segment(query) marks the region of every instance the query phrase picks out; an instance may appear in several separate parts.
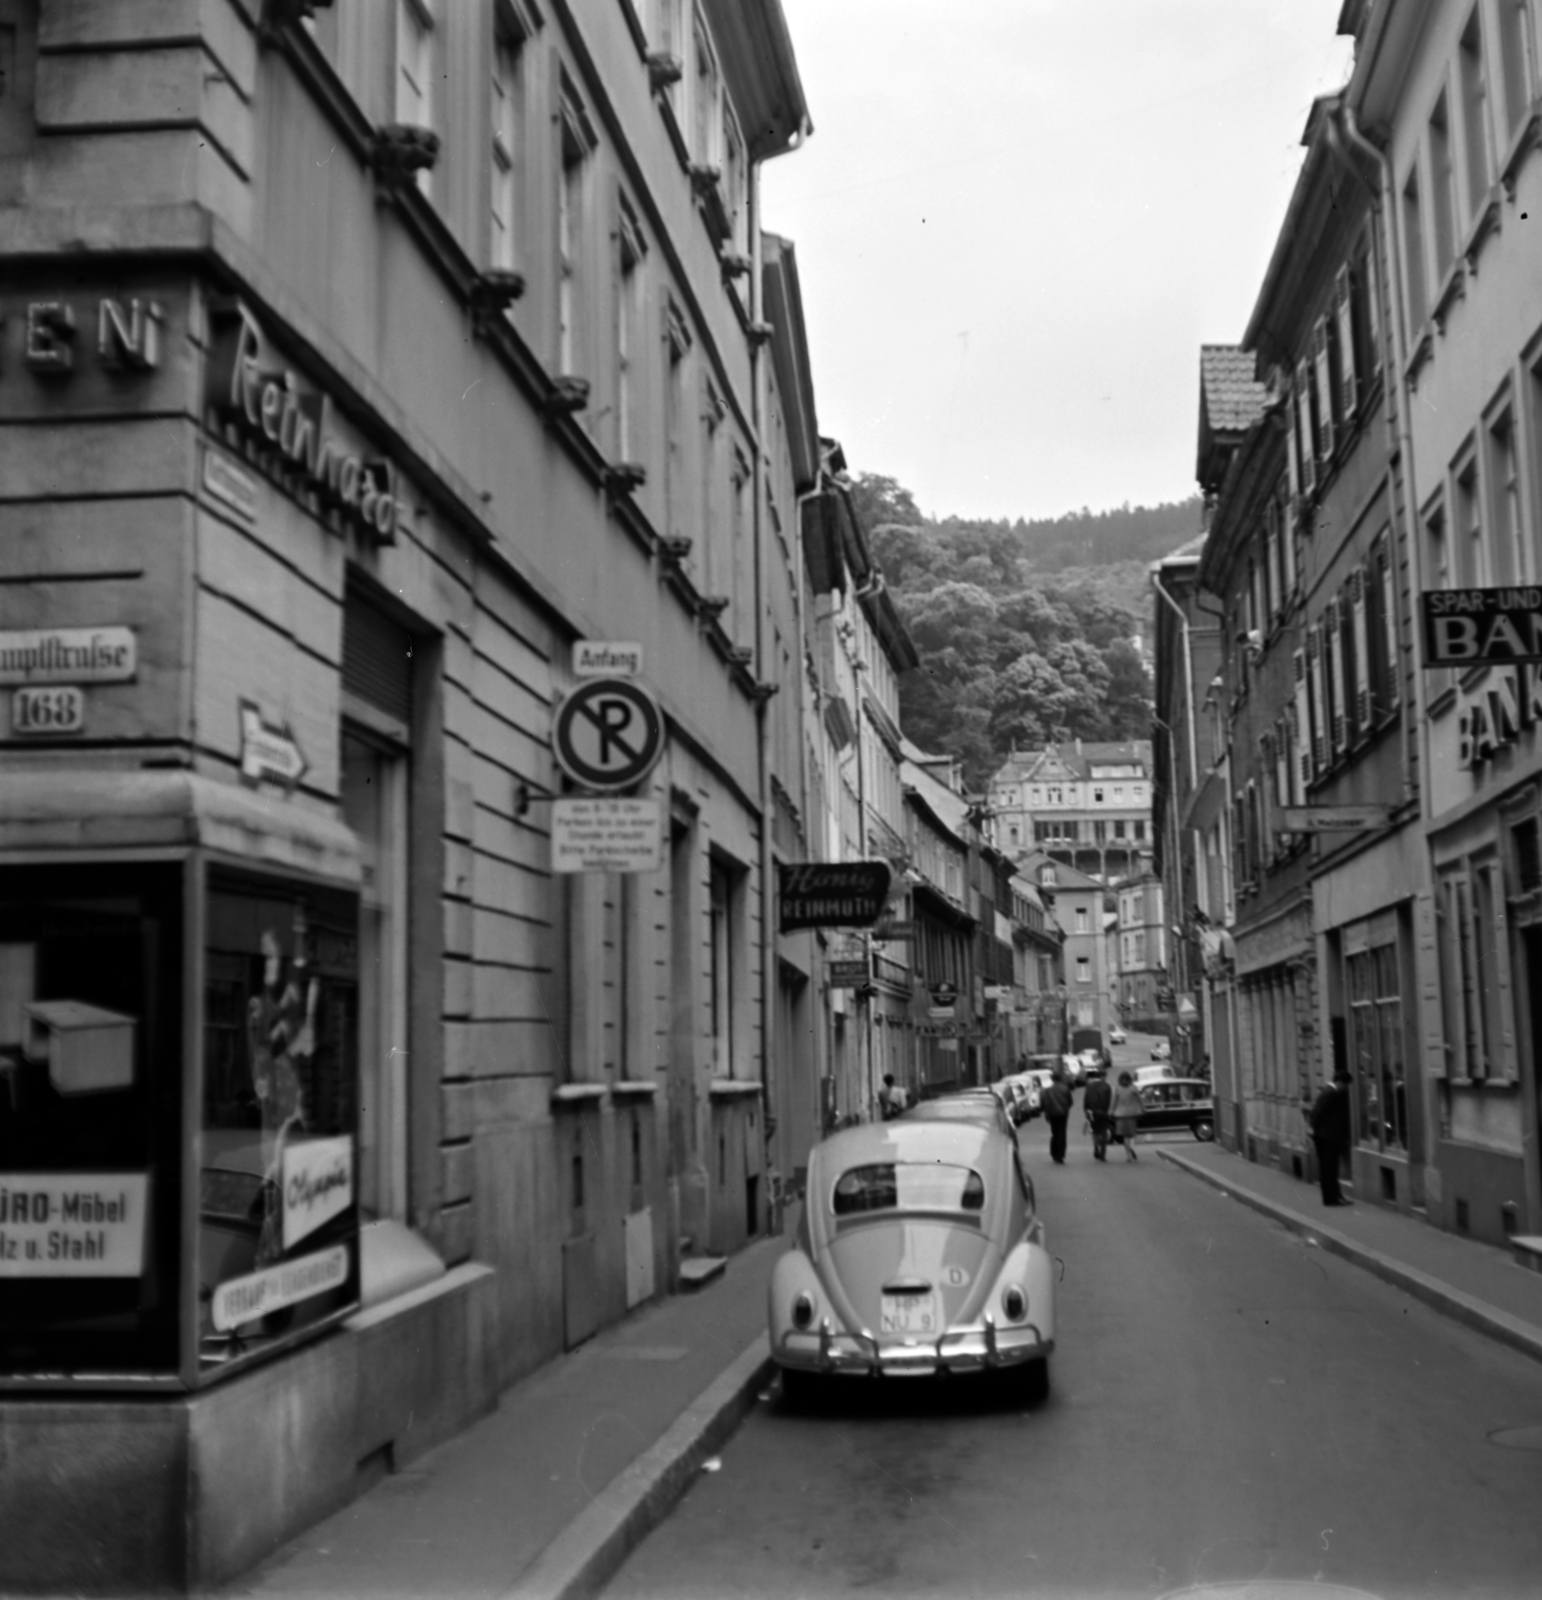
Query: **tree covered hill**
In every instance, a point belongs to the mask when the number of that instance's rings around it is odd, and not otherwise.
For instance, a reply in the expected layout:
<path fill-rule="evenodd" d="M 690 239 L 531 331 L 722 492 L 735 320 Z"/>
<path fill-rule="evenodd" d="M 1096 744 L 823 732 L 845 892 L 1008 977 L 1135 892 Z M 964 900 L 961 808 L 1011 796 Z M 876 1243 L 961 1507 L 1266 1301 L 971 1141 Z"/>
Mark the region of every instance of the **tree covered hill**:
<path fill-rule="evenodd" d="M 1147 566 L 1192 538 L 1200 526 L 1199 500 L 1095 513 L 1085 510 L 1052 520 L 978 521 L 927 518 L 909 492 L 890 478 L 862 473 L 852 483 L 855 506 L 922 663 L 901 678 L 901 716 L 907 735 L 923 748 L 960 757 L 971 787 L 981 787 L 1015 746 L 1075 738 L 1102 741 L 1149 737 L 1152 708 L 1150 676 L 1132 638 L 1150 633 Z"/>

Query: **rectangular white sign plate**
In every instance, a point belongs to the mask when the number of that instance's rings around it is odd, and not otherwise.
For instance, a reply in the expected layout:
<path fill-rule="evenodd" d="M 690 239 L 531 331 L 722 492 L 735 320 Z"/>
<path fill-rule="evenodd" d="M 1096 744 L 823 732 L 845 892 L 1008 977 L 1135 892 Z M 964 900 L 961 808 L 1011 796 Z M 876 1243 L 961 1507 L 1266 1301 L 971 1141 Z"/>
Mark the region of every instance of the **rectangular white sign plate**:
<path fill-rule="evenodd" d="M 1384 805 L 1362 805 L 1347 804 L 1336 806 L 1282 807 L 1282 827 L 1289 832 L 1359 831 L 1388 827 L 1390 808 Z"/>
<path fill-rule="evenodd" d="M 127 626 L 105 626 L 93 628 L 11 630 L 0 632 L 0 684 L 17 685 L 119 682 L 133 680 L 137 669 L 136 634 Z"/>
<path fill-rule="evenodd" d="M 21 687 L 14 690 L 12 696 L 11 731 L 16 737 L 44 737 L 82 731 L 84 724 L 85 694 L 80 687 L 71 685 Z"/>
<path fill-rule="evenodd" d="M 286 1144 L 282 1156 L 282 1242 L 286 1251 L 334 1217 L 348 1209 L 353 1200 L 353 1139 L 347 1136 L 308 1139 Z"/>
<path fill-rule="evenodd" d="M 0 1173 L 0 1278 L 137 1278 L 142 1276 L 150 1181 L 146 1173 Z"/>
<path fill-rule="evenodd" d="M 256 520 L 258 508 L 258 491 L 256 481 L 221 452 L 205 448 L 203 482 L 208 493 L 235 513 L 243 521 L 252 522 Z"/>
<path fill-rule="evenodd" d="M 662 802 L 652 799 L 562 798 L 552 802 L 552 866 L 554 872 L 652 872 L 663 865 Z"/>
<path fill-rule="evenodd" d="M 610 677 L 631 677 L 641 675 L 643 654 L 641 643 L 632 642 L 579 640 L 574 643 L 572 661 L 574 676 L 582 678 L 599 676 Z"/>
<path fill-rule="evenodd" d="M 220 1284 L 213 1293 L 211 1313 L 214 1329 L 224 1333 L 272 1312 L 342 1287 L 348 1277 L 348 1249 L 341 1245 Z"/>

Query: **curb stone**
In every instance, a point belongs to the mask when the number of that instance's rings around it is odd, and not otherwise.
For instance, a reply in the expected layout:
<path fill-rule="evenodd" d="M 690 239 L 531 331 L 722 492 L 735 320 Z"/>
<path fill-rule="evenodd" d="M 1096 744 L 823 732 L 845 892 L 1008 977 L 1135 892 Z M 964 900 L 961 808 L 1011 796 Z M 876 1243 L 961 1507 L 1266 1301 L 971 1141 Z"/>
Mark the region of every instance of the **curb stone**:
<path fill-rule="evenodd" d="M 612 1479 L 583 1512 L 549 1543 L 504 1594 L 501 1600 L 591 1600 L 651 1530 L 665 1518 L 692 1483 L 703 1462 L 729 1439 L 773 1373 L 768 1337 L 762 1334 L 682 1413 L 658 1441 Z"/>
<path fill-rule="evenodd" d="M 1439 1312 L 1538 1361 L 1542 1361 L 1542 1332 L 1531 1324 L 1345 1236 L 1297 1212 L 1248 1191 L 1163 1149 L 1156 1152 L 1162 1159 L 1235 1200 L 1284 1225 L 1290 1231 L 1312 1239 L 1318 1246 L 1368 1271 Z"/>

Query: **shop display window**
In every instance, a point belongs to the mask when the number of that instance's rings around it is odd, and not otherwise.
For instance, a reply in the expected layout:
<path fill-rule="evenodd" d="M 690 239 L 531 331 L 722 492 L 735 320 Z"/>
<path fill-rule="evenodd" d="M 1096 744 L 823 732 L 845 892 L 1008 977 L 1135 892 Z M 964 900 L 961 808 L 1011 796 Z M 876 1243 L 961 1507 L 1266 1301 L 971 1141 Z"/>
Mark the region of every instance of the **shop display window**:
<path fill-rule="evenodd" d="M 358 904 L 353 894 L 210 870 L 206 902 L 204 966 L 202 1129 L 197 1259 L 199 1370 L 204 1374 L 273 1349 L 357 1301 L 358 1158 L 357 1152 Z"/>
<path fill-rule="evenodd" d="M 7 867 L 0 874 L 0 1381 L 119 1374 L 175 1376 L 179 1366 L 178 1265 L 182 1135 L 182 937 L 184 868 L 179 864 Z"/>

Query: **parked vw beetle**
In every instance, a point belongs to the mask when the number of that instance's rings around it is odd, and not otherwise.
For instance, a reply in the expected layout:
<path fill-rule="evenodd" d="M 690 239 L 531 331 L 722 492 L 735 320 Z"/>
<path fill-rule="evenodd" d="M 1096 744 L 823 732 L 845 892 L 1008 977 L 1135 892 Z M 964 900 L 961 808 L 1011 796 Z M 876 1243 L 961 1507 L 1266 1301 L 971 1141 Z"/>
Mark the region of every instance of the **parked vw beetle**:
<path fill-rule="evenodd" d="M 953 1373 L 1008 1374 L 1029 1399 L 1043 1396 L 1055 1337 L 1053 1264 L 1014 1137 L 985 1122 L 925 1120 L 923 1107 L 921 1114 L 842 1131 L 811 1151 L 804 1210 L 794 1245 L 777 1261 L 768 1290 L 771 1352 L 782 1373 L 784 1395 L 795 1402 L 820 1376 L 893 1378 Z"/>

